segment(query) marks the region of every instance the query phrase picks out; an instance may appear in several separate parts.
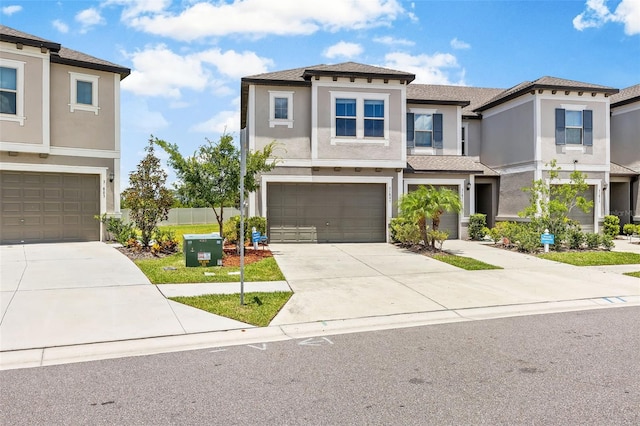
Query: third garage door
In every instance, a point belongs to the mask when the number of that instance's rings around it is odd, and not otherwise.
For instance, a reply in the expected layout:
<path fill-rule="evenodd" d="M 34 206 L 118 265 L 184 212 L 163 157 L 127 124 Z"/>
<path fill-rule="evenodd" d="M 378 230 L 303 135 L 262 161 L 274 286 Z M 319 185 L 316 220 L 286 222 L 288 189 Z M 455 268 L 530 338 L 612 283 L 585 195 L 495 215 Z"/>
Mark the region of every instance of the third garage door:
<path fill-rule="evenodd" d="M 386 186 L 382 184 L 332 184 L 310 183 L 269 183 L 267 187 L 267 220 L 270 242 L 386 242 Z"/>

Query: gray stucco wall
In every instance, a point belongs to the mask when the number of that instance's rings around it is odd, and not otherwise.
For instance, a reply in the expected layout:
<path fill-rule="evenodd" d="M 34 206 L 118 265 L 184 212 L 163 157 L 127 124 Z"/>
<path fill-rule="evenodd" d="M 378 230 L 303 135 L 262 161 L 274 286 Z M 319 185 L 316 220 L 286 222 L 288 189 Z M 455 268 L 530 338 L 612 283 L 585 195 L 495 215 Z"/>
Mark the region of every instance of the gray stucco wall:
<path fill-rule="evenodd" d="M 466 135 L 467 153 L 468 156 L 481 156 L 482 132 L 482 124 L 481 120 L 477 120 L 465 120 L 462 122 L 467 124 L 467 133 Z"/>
<path fill-rule="evenodd" d="M 529 195 L 522 190 L 522 188 L 531 186 L 534 179 L 534 171 L 524 171 L 526 172 L 508 174 L 500 176 L 500 182 L 498 206 L 498 220 L 515 220 L 519 218 L 517 214 L 529 205 Z"/>
<path fill-rule="evenodd" d="M 640 172 L 640 101 L 636 106 L 635 110 L 630 110 L 624 113 L 617 113 L 614 109 L 611 118 L 611 161 L 616 163 L 633 169 Z"/>
<path fill-rule="evenodd" d="M 490 110 L 486 112 L 482 122 L 482 136 L 481 161 L 491 167 L 500 167 L 531 162 L 535 160 L 535 136 L 534 125 L 535 121 L 533 96 L 530 101 L 513 107 L 492 115 Z"/>

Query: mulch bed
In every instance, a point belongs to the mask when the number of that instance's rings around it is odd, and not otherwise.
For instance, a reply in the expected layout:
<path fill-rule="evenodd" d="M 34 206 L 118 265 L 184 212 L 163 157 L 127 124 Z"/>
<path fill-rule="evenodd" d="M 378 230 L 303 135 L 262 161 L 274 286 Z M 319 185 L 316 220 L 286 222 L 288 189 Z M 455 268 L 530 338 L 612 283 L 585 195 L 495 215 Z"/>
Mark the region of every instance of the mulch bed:
<path fill-rule="evenodd" d="M 118 250 L 132 260 L 162 258 L 173 254 L 175 253 L 161 253 L 155 254 L 148 250 L 135 250 L 125 247 L 118 247 L 117 250 Z M 247 265 L 257 262 L 266 258 L 273 257 L 271 252 L 268 248 L 255 250 L 251 247 L 245 247 L 244 263 Z M 223 266 L 228 267 L 240 267 L 240 255 L 236 253 L 236 246 L 225 246 L 223 250 Z"/>

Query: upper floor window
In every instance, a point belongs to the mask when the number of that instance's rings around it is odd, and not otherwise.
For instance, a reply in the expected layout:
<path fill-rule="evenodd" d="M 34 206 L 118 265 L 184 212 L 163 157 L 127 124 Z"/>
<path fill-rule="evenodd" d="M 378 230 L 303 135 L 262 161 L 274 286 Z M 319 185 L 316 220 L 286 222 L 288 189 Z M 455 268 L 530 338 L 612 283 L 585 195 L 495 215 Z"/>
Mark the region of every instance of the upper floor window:
<path fill-rule="evenodd" d="M 93 112 L 97 115 L 100 108 L 98 102 L 98 84 L 99 76 L 70 72 L 70 102 L 69 104 L 71 113 L 78 110 Z"/>
<path fill-rule="evenodd" d="M 277 125 L 284 125 L 289 128 L 293 128 L 293 96 L 294 92 L 269 91 L 269 123 L 270 127 L 274 127 Z"/>
<path fill-rule="evenodd" d="M 337 92 L 331 92 L 332 136 L 331 143 L 367 142 L 388 144 L 389 126 L 389 95 L 385 93 Z"/>
<path fill-rule="evenodd" d="M 559 108 L 555 110 L 556 120 L 556 128 L 555 137 L 557 145 L 578 145 L 591 146 L 593 142 L 592 110 L 574 110 Z"/>
<path fill-rule="evenodd" d="M 24 66 L 24 62 L 5 59 L 0 59 L 0 120 L 17 122 L 21 125 L 24 125 Z"/>
<path fill-rule="evenodd" d="M 424 147 L 443 148 L 442 114 L 415 111 L 407 114 L 407 145 L 410 147 Z"/>

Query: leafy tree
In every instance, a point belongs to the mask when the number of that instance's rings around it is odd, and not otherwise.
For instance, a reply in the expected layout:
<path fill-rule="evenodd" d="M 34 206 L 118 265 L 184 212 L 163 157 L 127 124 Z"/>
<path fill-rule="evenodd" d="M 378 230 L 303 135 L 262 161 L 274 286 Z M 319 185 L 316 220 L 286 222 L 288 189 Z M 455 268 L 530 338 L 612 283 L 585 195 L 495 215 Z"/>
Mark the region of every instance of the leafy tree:
<path fill-rule="evenodd" d="M 556 246 L 564 239 L 572 220 L 568 216 L 576 207 L 586 213 L 593 209 L 593 201 L 589 201 L 582 195 L 590 187 L 586 182 L 586 175 L 578 171 L 571 172 L 568 183 L 560 183 L 560 169 L 555 159 L 546 165 L 550 168 L 548 178 L 534 181 L 532 187 L 522 189 L 530 195 L 530 204 L 523 211 L 519 212 L 519 216 L 529 218 L 536 229 L 540 233 L 547 229 L 556 236 Z"/>
<path fill-rule="evenodd" d="M 435 189 L 431 184 L 429 187 L 422 185 L 415 190 L 401 196 L 399 202 L 399 206 L 402 216 L 415 221 L 419 228 L 423 240 L 426 245 L 429 241 L 427 230 L 427 221 L 431 220 L 431 226 L 433 231 L 438 231 L 441 217 L 445 212 L 454 212 L 458 213 L 462 207 L 459 195 L 455 192 L 446 188 Z M 431 239 L 430 243 L 433 249 L 435 249 L 435 239 Z"/>
<path fill-rule="evenodd" d="M 137 170 L 129 174 L 129 187 L 121 194 L 125 204 L 130 210 L 130 218 L 141 232 L 141 240 L 143 247 L 148 247 L 149 243 L 158 223 L 168 217 L 168 212 L 173 202 L 173 198 L 170 191 L 164 186 L 167 178 L 166 172 L 162 169 L 160 161 L 155 155 L 153 142 L 150 138 L 149 145 L 144 149 L 147 153 L 137 166 Z"/>
<path fill-rule="evenodd" d="M 177 190 L 184 202 L 194 205 L 205 205 L 212 208 L 216 217 L 221 233 L 223 233 L 223 215 L 225 206 L 239 206 L 240 166 L 240 149 L 234 145 L 232 136 L 224 133 L 216 144 L 207 138 L 205 145 L 199 147 L 191 157 L 185 157 L 180 153 L 177 145 L 155 138 L 154 143 L 162 147 L 169 155 L 168 164 L 175 170 L 180 182 L 177 186 Z M 272 170 L 276 164 L 276 160 L 271 160 L 275 145 L 273 141 L 263 149 L 255 152 L 247 152 L 247 167 L 245 177 L 245 194 L 256 191 L 259 187 L 258 174 Z"/>

